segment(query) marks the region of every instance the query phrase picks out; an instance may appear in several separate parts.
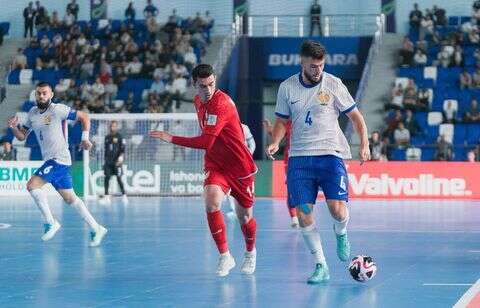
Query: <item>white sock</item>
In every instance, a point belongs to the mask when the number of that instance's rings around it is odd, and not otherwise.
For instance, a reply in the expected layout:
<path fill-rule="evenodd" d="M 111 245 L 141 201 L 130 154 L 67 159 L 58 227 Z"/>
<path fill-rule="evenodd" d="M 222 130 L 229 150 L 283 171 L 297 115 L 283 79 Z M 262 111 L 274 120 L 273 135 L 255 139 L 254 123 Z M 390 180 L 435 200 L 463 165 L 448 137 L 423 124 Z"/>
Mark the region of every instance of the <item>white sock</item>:
<path fill-rule="evenodd" d="M 301 231 L 306 244 L 311 253 L 314 255 L 316 263 L 326 264 L 325 258 L 322 247 L 320 235 L 314 223 L 313 223 L 309 226 L 305 227 L 301 227 Z"/>
<path fill-rule="evenodd" d="M 342 235 L 346 234 L 347 230 L 347 228 L 346 228 L 349 221 L 349 212 L 347 207 L 346 209 L 346 217 L 341 221 L 336 221 L 338 220 L 334 219 L 334 232 L 338 235 Z"/>
<path fill-rule="evenodd" d="M 76 200 L 71 204 L 70 205 L 75 208 L 80 215 L 90 227 L 93 230 L 97 230 L 99 226 L 99 225 L 93 217 L 84 203 L 80 198 L 76 197 Z"/>
<path fill-rule="evenodd" d="M 42 189 L 37 188 L 30 191 L 30 194 L 34 200 L 41 212 L 45 222 L 49 224 L 53 224 L 55 220 L 50 210 L 48 203 L 47 197 L 45 193 Z"/>

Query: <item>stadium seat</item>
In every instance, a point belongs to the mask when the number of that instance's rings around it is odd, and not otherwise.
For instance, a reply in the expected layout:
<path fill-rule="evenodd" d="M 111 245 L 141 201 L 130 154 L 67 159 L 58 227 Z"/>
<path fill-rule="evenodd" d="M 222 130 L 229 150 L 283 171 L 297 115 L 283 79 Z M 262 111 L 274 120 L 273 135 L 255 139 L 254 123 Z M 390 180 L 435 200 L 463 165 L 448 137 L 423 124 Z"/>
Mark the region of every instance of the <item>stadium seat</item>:
<path fill-rule="evenodd" d="M 392 160 L 399 161 L 404 161 L 406 158 L 406 154 L 405 156 L 406 150 L 404 149 L 394 149 L 392 152 Z"/>
<path fill-rule="evenodd" d="M 435 112 L 429 112 L 428 114 L 427 121 L 429 126 L 435 126 L 440 125 L 443 121 L 443 116 L 441 112 L 433 111 Z"/>
<path fill-rule="evenodd" d="M 453 139 L 453 144 L 456 145 L 461 145 L 465 144 L 465 142 L 467 127 L 465 124 L 455 124 Z"/>
<path fill-rule="evenodd" d="M 433 66 L 427 66 L 429 67 L 425 67 L 423 73 L 423 78 L 426 79 L 433 79 L 435 83 L 437 79 L 437 67 Z"/>
<path fill-rule="evenodd" d="M 416 147 L 408 147 L 406 151 L 406 160 L 409 161 L 420 161 L 421 159 L 422 150 L 420 148 Z"/>
<path fill-rule="evenodd" d="M 27 147 L 21 146 L 17 147 L 15 147 L 16 151 L 16 159 L 19 161 L 26 161 L 30 160 L 31 153 L 31 149 Z"/>
<path fill-rule="evenodd" d="M 422 147 L 421 160 L 424 161 L 430 161 L 434 160 L 435 150 L 433 147 L 424 147 L 423 149 Z"/>
<path fill-rule="evenodd" d="M 467 136 L 466 140 L 468 144 L 475 145 L 479 143 L 480 139 L 480 124 L 468 124 L 467 127 Z"/>
<path fill-rule="evenodd" d="M 440 136 L 444 136 L 445 140 L 451 143 L 453 143 L 454 129 L 454 125 L 452 124 L 441 124 L 439 127 L 439 134 Z"/>

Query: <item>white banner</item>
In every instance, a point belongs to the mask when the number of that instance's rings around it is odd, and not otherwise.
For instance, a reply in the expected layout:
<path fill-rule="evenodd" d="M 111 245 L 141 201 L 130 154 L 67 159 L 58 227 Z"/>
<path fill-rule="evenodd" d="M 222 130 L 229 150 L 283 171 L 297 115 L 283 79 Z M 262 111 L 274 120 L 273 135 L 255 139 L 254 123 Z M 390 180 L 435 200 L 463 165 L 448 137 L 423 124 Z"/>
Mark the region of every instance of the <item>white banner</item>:
<path fill-rule="evenodd" d="M 43 163 L 43 161 L 0 161 L 0 196 L 28 196 L 29 194 L 26 187 L 28 181 L 34 173 Z M 56 193 L 53 187 L 49 183 L 42 188 L 49 194 L 54 194 Z"/>

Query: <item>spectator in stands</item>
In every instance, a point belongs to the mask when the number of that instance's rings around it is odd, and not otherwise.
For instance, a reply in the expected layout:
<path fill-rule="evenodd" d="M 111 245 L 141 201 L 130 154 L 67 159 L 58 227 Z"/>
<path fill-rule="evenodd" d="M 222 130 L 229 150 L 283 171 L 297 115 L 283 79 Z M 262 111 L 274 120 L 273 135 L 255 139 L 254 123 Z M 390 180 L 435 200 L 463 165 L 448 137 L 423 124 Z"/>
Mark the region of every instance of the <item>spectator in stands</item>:
<path fill-rule="evenodd" d="M 310 12 L 310 19 L 311 23 L 310 24 L 310 36 L 313 36 L 316 27 L 318 28 L 319 36 L 322 36 L 321 18 L 321 14 L 322 10 L 320 5 L 318 4 L 318 0 L 314 0 L 313 4 L 311 5 Z"/>
<path fill-rule="evenodd" d="M 472 87 L 475 88 L 480 88 L 480 68 L 477 68 L 473 74 L 472 77 Z"/>
<path fill-rule="evenodd" d="M 419 49 L 417 49 L 414 56 L 414 62 L 416 66 L 425 66 L 427 63 L 427 55 L 424 53 Z"/>
<path fill-rule="evenodd" d="M 168 18 L 168 19 L 167 23 L 171 25 L 172 27 L 176 27 L 179 26 L 181 22 L 181 18 L 177 15 L 177 10 L 173 8 L 172 13 Z"/>
<path fill-rule="evenodd" d="M 210 12 L 207 10 L 205 13 L 204 22 L 205 20 L 205 25 L 204 30 L 206 38 L 207 43 L 210 44 L 211 42 L 210 35 L 211 37 L 211 29 L 212 29 L 214 25 L 214 21 L 213 17 L 210 16 Z M 321 26 L 320 27 L 321 29 Z"/>
<path fill-rule="evenodd" d="M 455 49 L 453 56 L 453 65 L 456 66 L 464 66 L 464 59 L 463 50 L 461 46 L 456 44 Z"/>
<path fill-rule="evenodd" d="M 451 54 L 450 49 L 448 46 L 443 46 L 437 56 L 437 64 L 443 66 L 441 67 L 446 68 L 450 66 L 452 58 L 453 52 Z"/>
<path fill-rule="evenodd" d="M 40 40 L 40 48 L 45 49 L 45 48 L 49 48 L 50 44 L 50 40 L 47 35 L 43 35 L 41 39 Z"/>
<path fill-rule="evenodd" d="M 15 158 L 14 151 L 13 151 L 11 143 L 5 140 L 0 140 L 0 161 L 8 161 L 15 160 Z"/>
<path fill-rule="evenodd" d="M 135 56 L 131 62 L 129 62 L 125 68 L 125 71 L 128 76 L 134 78 L 138 78 L 140 73 L 141 73 L 143 65 L 139 60 L 139 58 Z"/>
<path fill-rule="evenodd" d="M 453 148 L 452 144 L 445 139 L 444 135 L 440 135 L 438 139 L 436 149 L 435 156 L 435 160 L 440 161 L 451 161 L 453 158 Z"/>
<path fill-rule="evenodd" d="M 92 62 L 91 61 L 90 57 L 86 57 L 84 63 L 80 66 L 80 70 L 79 79 L 83 80 L 87 80 L 93 77 L 94 75 L 94 63 Z"/>
<path fill-rule="evenodd" d="M 126 20 L 134 21 L 135 20 L 136 12 L 135 8 L 134 8 L 132 0 L 131 2 L 130 0 L 129 4 L 126 9 L 124 15 Z"/>
<path fill-rule="evenodd" d="M 93 100 L 88 101 L 87 106 L 91 113 L 104 113 L 105 111 L 105 102 L 104 97 L 102 94 L 101 96 L 97 96 L 93 98 Z"/>
<path fill-rule="evenodd" d="M 412 111 L 407 109 L 405 114 L 404 125 L 406 129 L 408 129 L 410 136 L 414 136 L 418 134 L 421 130 L 419 125 L 415 118 L 413 117 L 413 113 Z"/>
<path fill-rule="evenodd" d="M 22 48 L 18 48 L 17 51 L 16 55 L 15 55 L 13 60 L 12 67 L 13 70 L 18 69 L 26 69 L 27 67 L 27 57 L 24 55 L 23 50 Z"/>
<path fill-rule="evenodd" d="M 29 37 L 33 37 L 33 26 L 36 12 L 34 8 L 33 7 L 33 2 L 29 2 L 28 6 L 24 9 L 23 13 L 24 21 L 24 38 L 26 38 L 29 31 Z"/>
<path fill-rule="evenodd" d="M 408 85 L 405 87 L 403 100 L 403 104 L 404 108 L 409 109 L 416 110 L 417 106 L 417 89 L 413 79 L 409 79 Z"/>
<path fill-rule="evenodd" d="M 479 66 L 480 64 L 480 49 L 478 48 L 476 48 L 473 54 L 473 56 L 476 61 L 476 66 Z"/>
<path fill-rule="evenodd" d="M 155 93 L 159 95 L 161 95 L 165 93 L 166 91 L 166 86 L 162 79 L 158 76 L 156 76 L 154 77 L 154 81 L 152 84 L 150 88 L 150 93 Z"/>
<path fill-rule="evenodd" d="M 475 0 L 472 6 L 472 9 L 475 10 L 479 10 L 480 8 L 480 0 L 476 0 L 476 2 Z"/>
<path fill-rule="evenodd" d="M 112 81 L 114 80 L 110 78 L 105 85 L 105 90 L 106 100 L 110 102 L 116 99 L 116 98 L 118 91 L 118 86 Z"/>
<path fill-rule="evenodd" d="M 143 12 L 146 19 L 149 17 L 156 17 L 158 14 L 158 10 L 156 6 L 152 4 L 152 2 L 151 0 L 147 0 L 147 4 Z"/>
<path fill-rule="evenodd" d="M 56 10 L 52 12 L 52 17 L 51 17 L 49 26 L 51 30 L 57 30 L 61 28 L 62 27 L 62 23 L 58 15 L 58 13 Z"/>
<path fill-rule="evenodd" d="M 36 69 L 39 70 L 55 67 L 55 62 L 52 55 L 50 53 L 48 47 L 46 48 L 44 48 L 40 54 L 36 59 Z"/>
<path fill-rule="evenodd" d="M 473 81 L 472 77 L 465 68 L 460 75 L 459 79 L 460 87 L 461 90 L 468 89 L 472 89 L 473 85 Z"/>
<path fill-rule="evenodd" d="M 478 44 L 480 41 L 480 37 L 478 28 L 475 27 L 470 30 L 468 34 L 468 38 L 471 44 Z"/>
<path fill-rule="evenodd" d="M 380 139 L 380 133 L 377 131 L 373 131 L 371 135 L 370 141 L 369 145 L 371 154 L 371 160 L 374 161 L 383 161 L 387 160 L 386 149 L 386 147 L 384 143 Z"/>
<path fill-rule="evenodd" d="M 66 98 L 66 91 L 69 89 L 70 81 L 69 79 L 60 79 L 59 83 L 55 86 L 54 91 L 56 99 L 65 100 Z"/>
<path fill-rule="evenodd" d="M 420 24 L 419 39 L 421 40 L 425 39 L 427 35 L 431 35 L 434 36 L 434 25 L 432 19 L 428 15 L 421 18 Z"/>
<path fill-rule="evenodd" d="M 400 110 L 396 110 L 393 116 L 388 118 L 387 121 L 387 127 L 384 133 L 384 136 L 389 137 L 393 136 L 394 132 L 397 128 L 400 121 L 401 123 L 402 119 L 402 114 Z"/>
<path fill-rule="evenodd" d="M 91 89 L 92 93 L 94 96 L 94 98 L 96 98 L 104 95 L 105 93 L 105 87 L 100 78 L 96 78 L 96 79 L 95 83 L 92 84 Z"/>
<path fill-rule="evenodd" d="M 453 124 L 456 122 L 457 110 L 454 106 L 452 100 L 448 100 L 446 105 L 443 111 L 442 110 L 443 116 L 443 123 L 446 123 Z"/>
<path fill-rule="evenodd" d="M 187 52 L 183 55 L 185 65 L 188 71 L 191 72 L 198 62 L 197 61 L 197 57 L 192 47 L 190 46 L 189 45 Z"/>
<path fill-rule="evenodd" d="M 71 79 L 70 82 L 69 87 L 66 91 L 65 95 L 66 99 L 66 101 L 70 103 L 75 101 L 80 95 L 80 92 L 76 85 L 76 83 L 74 79 Z"/>
<path fill-rule="evenodd" d="M 36 10 L 35 19 L 35 25 L 37 29 L 37 31 L 40 30 L 45 30 L 48 28 L 49 22 L 48 13 L 44 6 L 41 5 L 40 1 L 36 1 L 36 7 L 35 12 Z"/>
<path fill-rule="evenodd" d="M 416 49 L 418 49 L 422 51 L 422 53 L 427 54 L 428 52 L 428 44 L 427 40 L 423 39 L 425 40 L 418 40 L 416 43 Z"/>
<path fill-rule="evenodd" d="M 476 154 L 474 150 L 470 150 L 469 152 L 468 150 L 467 157 L 467 162 L 475 162 L 477 161 L 476 156 Z"/>
<path fill-rule="evenodd" d="M 402 47 L 400 51 L 400 61 L 399 61 L 402 66 L 412 66 L 413 64 L 414 50 L 414 45 L 407 35 L 406 37 L 405 35 L 403 42 L 402 43 Z"/>
<path fill-rule="evenodd" d="M 420 26 L 420 22 L 423 16 L 421 9 L 420 11 L 417 3 L 414 4 L 414 9 L 410 12 L 409 19 L 409 23 L 411 28 L 418 29 Z"/>
<path fill-rule="evenodd" d="M 391 97 L 390 103 L 386 105 L 386 109 L 403 109 L 403 98 L 404 92 L 403 87 L 401 83 L 397 84 L 399 85 L 393 87 Z"/>
<path fill-rule="evenodd" d="M 74 17 L 75 21 L 77 21 L 78 20 L 79 6 L 76 2 L 76 0 L 71 0 L 71 2 L 67 4 L 66 11 L 66 13 L 71 13 Z"/>
<path fill-rule="evenodd" d="M 183 76 L 179 74 L 175 74 L 173 79 L 172 84 L 167 86 L 167 91 L 169 92 L 171 99 L 175 101 L 175 107 L 176 109 L 180 108 L 181 100 L 183 99 L 183 95 L 186 93 L 187 87 L 187 81 Z"/>
<path fill-rule="evenodd" d="M 400 121 L 397 128 L 394 132 L 394 139 L 395 143 L 398 147 L 402 147 L 408 145 L 410 142 L 410 134 L 409 130 L 405 128 L 404 123 Z"/>
<path fill-rule="evenodd" d="M 478 103 L 476 99 L 472 99 L 471 102 L 469 109 L 464 113 L 463 121 L 466 123 L 479 123 L 480 121 L 480 112 L 478 109 Z"/>
<path fill-rule="evenodd" d="M 440 8 L 435 5 L 433 7 L 433 13 L 436 27 L 437 26 L 446 26 L 447 24 L 446 12 L 445 9 Z"/>
<path fill-rule="evenodd" d="M 417 103 L 416 107 L 416 111 L 427 111 L 429 108 L 430 103 L 431 99 L 431 92 L 427 89 L 420 89 L 418 92 Z"/>

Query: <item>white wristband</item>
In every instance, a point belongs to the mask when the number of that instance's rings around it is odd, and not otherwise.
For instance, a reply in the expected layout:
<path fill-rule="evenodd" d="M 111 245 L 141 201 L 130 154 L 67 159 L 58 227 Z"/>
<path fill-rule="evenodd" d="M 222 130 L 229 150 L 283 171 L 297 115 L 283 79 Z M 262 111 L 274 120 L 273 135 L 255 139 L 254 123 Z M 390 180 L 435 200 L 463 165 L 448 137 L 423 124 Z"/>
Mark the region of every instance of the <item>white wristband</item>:
<path fill-rule="evenodd" d="M 82 135 L 81 139 L 82 141 L 86 141 L 89 140 L 89 131 L 82 131 Z"/>

